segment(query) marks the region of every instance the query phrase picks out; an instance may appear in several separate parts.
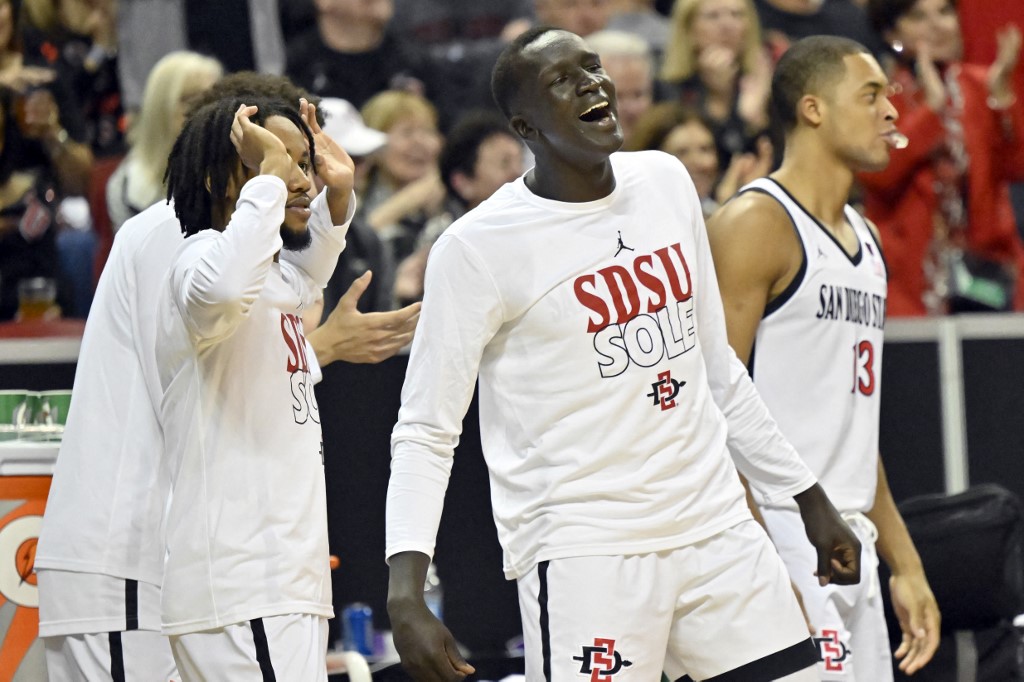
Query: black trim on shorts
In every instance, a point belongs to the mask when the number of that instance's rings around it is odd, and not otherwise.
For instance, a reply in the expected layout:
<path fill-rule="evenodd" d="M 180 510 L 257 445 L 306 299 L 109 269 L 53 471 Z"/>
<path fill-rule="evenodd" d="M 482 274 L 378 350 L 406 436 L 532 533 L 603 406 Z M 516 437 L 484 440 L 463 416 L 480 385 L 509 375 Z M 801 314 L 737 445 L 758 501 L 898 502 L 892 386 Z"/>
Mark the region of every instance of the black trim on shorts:
<path fill-rule="evenodd" d="M 109 632 L 108 636 L 110 655 L 110 670 L 112 682 L 126 682 L 123 651 L 121 636 L 121 632 Z"/>
<path fill-rule="evenodd" d="M 549 561 L 543 561 L 538 564 L 539 587 L 538 602 L 540 608 L 539 621 L 541 636 L 543 675 L 545 681 L 550 682 L 551 678 L 551 652 L 548 605 L 548 591 L 547 572 L 549 565 Z"/>
<path fill-rule="evenodd" d="M 704 682 L 770 682 L 779 678 L 805 669 L 818 663 L 820 659 L 817 649 L 809 636 L 807 639 L 791 646 L 711 678 L 707 678 Z"/>
<path fill-rule="evenodd" d="M 256 656 L 262 674 L 263 682 L 276 682 L 276 675 L 271 661 L 268 642 L 262 618 L 258 618 L 250 621 L 251 628 L 253 633 Z"/>
<path fill-rule="evenodd" d="M 139 609 L 138 592 L 139 590 L 138 581 L 127 579 L 125 581 L 125 612 L 126 622 L 125 631 L 133 631 L 139 629 Z"/>

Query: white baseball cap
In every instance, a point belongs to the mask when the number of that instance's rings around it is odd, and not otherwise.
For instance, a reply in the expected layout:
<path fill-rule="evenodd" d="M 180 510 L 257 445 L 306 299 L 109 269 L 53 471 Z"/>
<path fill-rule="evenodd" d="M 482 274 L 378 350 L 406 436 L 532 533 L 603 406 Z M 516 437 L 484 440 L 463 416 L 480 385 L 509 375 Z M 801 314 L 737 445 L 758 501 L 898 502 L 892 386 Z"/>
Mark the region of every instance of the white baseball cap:
<path fill-rule="evenodd" d="M 324 115 L 324 132 L 336 141 L 352 156 L 365 156 L 383 147 L 388 141 L 387 134 L 367 126 L 356 108 L 346 100 L 338 98 L 322 98 L 319 107 Z"/>

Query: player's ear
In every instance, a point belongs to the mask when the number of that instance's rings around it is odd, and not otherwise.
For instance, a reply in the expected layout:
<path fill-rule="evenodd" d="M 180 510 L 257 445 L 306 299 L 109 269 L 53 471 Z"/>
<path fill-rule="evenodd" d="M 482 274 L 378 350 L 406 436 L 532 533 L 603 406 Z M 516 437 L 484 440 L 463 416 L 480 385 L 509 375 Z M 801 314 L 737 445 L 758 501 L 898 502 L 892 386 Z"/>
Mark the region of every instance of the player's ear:
<path fill-rule="evenodd" d="M 536 129 L 531 126 L 522 115 L 516 114 L 510 120 L 510 127 L 519 137 L 525 141 L 527 141 L 536 137 Z"/>
<path fill-rule="evenodd" d="M 823 117 L 823 112 L 825 104 L 822 98 L 818 96 L 810 94 L 806 94 L 797 102 L 797 114 L 798 118 L 803 120 L 813 127 L 817 127 L 821 124 Z"/>

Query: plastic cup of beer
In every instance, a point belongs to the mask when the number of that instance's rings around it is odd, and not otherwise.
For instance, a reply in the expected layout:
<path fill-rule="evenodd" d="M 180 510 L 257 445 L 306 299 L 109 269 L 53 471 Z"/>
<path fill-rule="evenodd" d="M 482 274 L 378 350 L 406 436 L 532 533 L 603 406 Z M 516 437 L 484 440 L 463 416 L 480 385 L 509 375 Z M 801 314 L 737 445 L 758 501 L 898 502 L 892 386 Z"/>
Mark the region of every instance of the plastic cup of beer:
<path fill-rule="evenodd" d="M 55 305 L 57 288 L 55 280 L 45 277 L 33 277 L 20 280 L 17 287 L 19 304 L 18 311 L 18 318 L 23 321 L 43 319 Z"/>

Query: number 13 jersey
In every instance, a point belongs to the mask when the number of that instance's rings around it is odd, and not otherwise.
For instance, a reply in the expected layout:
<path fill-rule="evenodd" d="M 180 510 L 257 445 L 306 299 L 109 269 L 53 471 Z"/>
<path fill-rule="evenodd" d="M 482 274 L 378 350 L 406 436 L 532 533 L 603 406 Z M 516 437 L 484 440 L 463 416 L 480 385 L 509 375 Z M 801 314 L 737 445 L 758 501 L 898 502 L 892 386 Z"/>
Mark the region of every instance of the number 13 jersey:
<path fill-rule="evenodd" d="M 884 322 L 886 315 L 887 274 L 879 243 L 863 218 L 847 204 L 844 216 L 859 240 L 855 254 L 849 255 L 832 234 L 777 182 L 764 177 L 745 186 L 741 191 L 758 191 L 774 197 L 788 213 L 803 249 L 803 266 L 784 292 L 768 303 L 757 332 L 749 365 L 756 387 L 782 431 L 820 481 L 836 508 L 842 512 L 867 511 L 873 506 L 877 477 L 880 396 Z"/>

